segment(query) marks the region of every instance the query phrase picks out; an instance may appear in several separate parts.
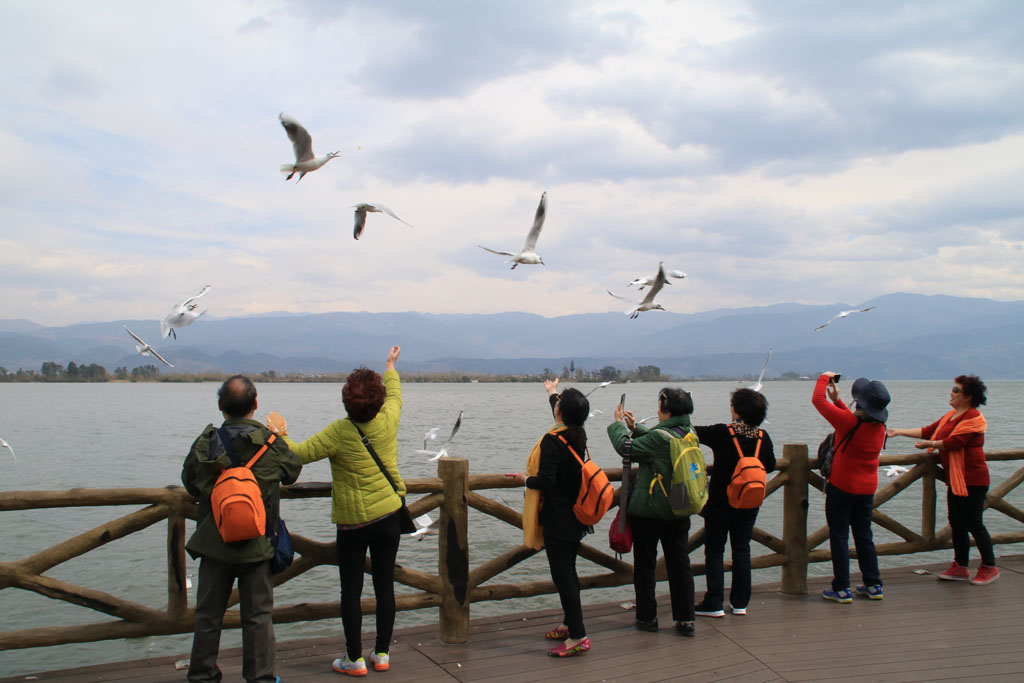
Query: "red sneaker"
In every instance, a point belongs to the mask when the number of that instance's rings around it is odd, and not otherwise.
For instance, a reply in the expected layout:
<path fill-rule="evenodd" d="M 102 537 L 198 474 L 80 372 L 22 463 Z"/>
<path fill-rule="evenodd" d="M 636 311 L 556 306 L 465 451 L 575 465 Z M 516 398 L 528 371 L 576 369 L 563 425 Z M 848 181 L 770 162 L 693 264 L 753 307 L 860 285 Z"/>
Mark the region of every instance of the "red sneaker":
<path fill-rule="evenodd" d="M 970 580 L 970 573 L 968 568 L 960 565 L 954 560 L 949 569 L 937 575 L 938 578 L 943 580 L 962 581 Z"/>
<path fill-rule="evenodd" d="M 999 577 L 999 571 L 997 567 L 982 564 L 979 568 L 974 578 L 970 579 L 970 583 L 974 585 L 986 585 L 992 583 Z"/>

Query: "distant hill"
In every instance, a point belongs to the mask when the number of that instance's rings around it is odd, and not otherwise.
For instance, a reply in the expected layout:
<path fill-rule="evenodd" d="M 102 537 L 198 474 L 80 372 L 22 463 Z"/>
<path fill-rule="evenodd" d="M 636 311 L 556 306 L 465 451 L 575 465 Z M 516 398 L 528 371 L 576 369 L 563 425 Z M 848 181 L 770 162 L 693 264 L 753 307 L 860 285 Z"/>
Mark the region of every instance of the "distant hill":
<path fill-rule="evenodd" d="M 634 321 L 619 313 L 585 314 L 548 318 L 526 313 L 470 314 L 383 313 L 271 314 L 224 319 L 204 318 L 181 331 L 178 339 L 160 340 L 157 320 L 133 320 L 46 327 L 24 320 L 0 320 L 0 365 L 11 371 L 21 368 L 38 370 L 44 361 L 132 368 L 152 361 L 134 354 L 134 344 L 122 328 L 125 323 L 155 347 L 182 372 L 344 372 L 359 365 L 381 366 L 387 347 L 396 342 L 403 347 L 402 367 L 412 372 L 537 373 L 548 367 L 557 372 L 570 363 L 592 371 L 610 364 L 622 370 L 655 364 L 664 372 L 688 377 L 753 376 L 759 371 L 769 347 L 775 348 L 767 376 L 776 378 L 786 372 L 807 374 L 834 367 L 849 375 L 913 379 L 946 378 L 968 371 L 986 378 L 1024 379 L 1024 303 L 898 293 L 851 305 L 846 303 L 813 306 L 790 303 L 739 309 L 722 309 L 694 314 L 647 312 Z M 818 333 L 813 329 L 841 310 L 875 306 L 875 310 L 836 321 Z"/>

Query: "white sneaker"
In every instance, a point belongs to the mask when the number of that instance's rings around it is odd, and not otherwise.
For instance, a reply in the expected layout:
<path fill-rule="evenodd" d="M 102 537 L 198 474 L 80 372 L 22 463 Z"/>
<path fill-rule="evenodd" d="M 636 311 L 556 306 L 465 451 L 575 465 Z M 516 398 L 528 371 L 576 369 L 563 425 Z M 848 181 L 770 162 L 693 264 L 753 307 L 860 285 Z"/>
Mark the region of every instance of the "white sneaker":
<path fill-rule="evenodd" d="M 732 614 L 737 615 L 747 615 L 747 608 L 738 608 L 734 606 L 730 605 L 731 610 Z"/>
<path fill-rule="evenodd" d="M 374 666 L 375 671 L 385 671 L 389 670 L 389 653 L 371 653 L 369 657 Z"/>
<path fill-rule="evenodd" d="M 352 662 L 347 656 L 343 659 L 335 659 L 332 663 L 332 669 L 337 672 L 355 676 L 364 676 L 368 673 L 364 658 L 361 657 Z"/>

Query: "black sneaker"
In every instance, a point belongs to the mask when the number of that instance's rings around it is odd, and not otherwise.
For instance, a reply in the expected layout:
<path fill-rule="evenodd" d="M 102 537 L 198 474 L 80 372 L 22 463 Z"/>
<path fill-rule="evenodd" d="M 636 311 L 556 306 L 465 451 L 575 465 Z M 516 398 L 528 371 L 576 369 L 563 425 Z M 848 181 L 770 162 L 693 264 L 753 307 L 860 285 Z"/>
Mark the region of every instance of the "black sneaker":
<path fill-rule="evenodd" d="M 681 636 L 688 637 L 695 637 L 695 626 L 693 621 L 677 621 L 675 624 L 675 629 Z"/>
<path fill-rule="evenodd" d="M 657 619 L 649 621 L 644 621 L 636 618 L 635 625 L 636 629 L 639 630 L 649 632 L 658 632 L 659 627 Z"/>

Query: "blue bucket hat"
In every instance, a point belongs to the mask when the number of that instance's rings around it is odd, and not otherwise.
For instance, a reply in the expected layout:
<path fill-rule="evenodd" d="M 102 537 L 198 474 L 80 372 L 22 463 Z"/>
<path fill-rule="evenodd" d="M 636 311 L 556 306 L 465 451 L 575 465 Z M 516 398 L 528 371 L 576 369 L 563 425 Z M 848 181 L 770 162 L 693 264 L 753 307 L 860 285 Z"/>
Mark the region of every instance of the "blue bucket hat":
<path fill-rule="evenodd" d="M 883 423 L 887 422 L 888 414 L 887 407 L 891 399 L 889 392 L 882 382 L 859 377 L 853 384 L 851 392 L 856 404 L 857 409 L 862 410 L 871 418 Z"/>

